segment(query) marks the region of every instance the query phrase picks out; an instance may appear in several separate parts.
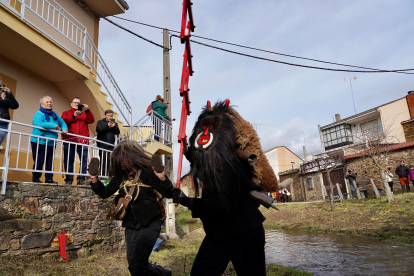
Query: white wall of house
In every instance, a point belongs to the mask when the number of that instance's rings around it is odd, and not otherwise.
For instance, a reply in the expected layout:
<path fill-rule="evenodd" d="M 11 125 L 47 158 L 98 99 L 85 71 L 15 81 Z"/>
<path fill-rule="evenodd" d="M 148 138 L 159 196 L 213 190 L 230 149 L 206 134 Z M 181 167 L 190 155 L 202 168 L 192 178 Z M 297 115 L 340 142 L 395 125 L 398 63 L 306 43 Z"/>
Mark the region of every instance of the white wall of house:
<path fill-rule="evenodd" d="M 402 121 L 410 120 L 411 119 L 406 98 L 401 98 L 403 99 L 398 100 L 386 105 L 382 106 L 378 108 L 381 114 L 382 123 L 384 127 L 385 134 L 391 138 L 391 142 L 397 143 L 401 143 L 406 142 L 403 128 L 401 124 Z"/>
<path fill-rule="evenodd" d="M 266 156 L 269 161 L 269 163 L 272 168 L 273 169 L 276 176 L 279 182 L 280 179 L 278 173 L 280 172 L 279 169 L 279 163 L 277 151 L 277 148 L 269 152 L 265 153 Z"/>

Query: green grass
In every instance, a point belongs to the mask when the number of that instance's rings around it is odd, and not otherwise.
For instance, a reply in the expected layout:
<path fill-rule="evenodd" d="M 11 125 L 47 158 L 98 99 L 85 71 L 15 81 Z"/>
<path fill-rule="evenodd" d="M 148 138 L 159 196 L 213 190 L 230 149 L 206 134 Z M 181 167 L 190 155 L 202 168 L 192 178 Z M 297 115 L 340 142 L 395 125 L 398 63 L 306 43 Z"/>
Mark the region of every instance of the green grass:
<path fill-rule="evenodd" d="M 176 222 L 179 224 L 194 223 L 201 222 L 199 221 L 201 220 L 192 218 L 192 216 L 191 212 L 188 208 L 182 207 L 178 207 L 180 208 L 176 208 Z"/>

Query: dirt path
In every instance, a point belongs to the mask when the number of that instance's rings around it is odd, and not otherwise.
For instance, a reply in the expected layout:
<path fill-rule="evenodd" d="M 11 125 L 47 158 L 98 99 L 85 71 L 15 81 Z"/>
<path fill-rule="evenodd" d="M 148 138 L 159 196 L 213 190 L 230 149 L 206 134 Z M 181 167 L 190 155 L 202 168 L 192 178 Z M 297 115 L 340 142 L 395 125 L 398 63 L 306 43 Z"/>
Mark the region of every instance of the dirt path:
<path fill-rule="evenodd" d="M 323 202 L 308 204 L 278 204 L 279 212 L 275 210 L 260 208 L 266 219 L 264 226 L 269 229 L 291 229 L 311 231 L 322 231 L 324 232 L 365 236 L 397 241 L 407 243 L 414 243 L 414 193 L 395 195 L 395 202 L 388 204 L 385 197 L 380 199 L 358 200 L 343 201 L 342 203 L 336 202 L 334 212 L 330 211 L 330 206 L 328 202 Z"/>

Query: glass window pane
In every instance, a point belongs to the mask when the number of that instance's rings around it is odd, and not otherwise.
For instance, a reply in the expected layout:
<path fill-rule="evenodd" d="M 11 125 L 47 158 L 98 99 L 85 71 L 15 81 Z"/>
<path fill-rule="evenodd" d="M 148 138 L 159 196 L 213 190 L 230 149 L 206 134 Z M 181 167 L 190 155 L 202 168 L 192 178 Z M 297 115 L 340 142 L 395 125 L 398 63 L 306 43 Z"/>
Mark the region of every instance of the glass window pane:
<path fill-rule="evenodd" d="M 337 138 L 336 132 L 334 132 L 331 134 L 332 140 Z"/>

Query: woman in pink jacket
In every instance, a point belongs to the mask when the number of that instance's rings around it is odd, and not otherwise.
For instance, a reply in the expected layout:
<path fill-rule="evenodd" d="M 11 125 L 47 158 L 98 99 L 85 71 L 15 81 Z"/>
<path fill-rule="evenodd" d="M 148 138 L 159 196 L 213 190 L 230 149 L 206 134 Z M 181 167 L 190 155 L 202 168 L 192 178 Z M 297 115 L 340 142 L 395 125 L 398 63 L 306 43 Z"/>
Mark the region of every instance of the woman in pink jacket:
<path fill-rule="evenodd" d="M 411 165 L 409 168 L 408 179 L 410 183 L 410 180 L 413 184 L 414 187 L 414 166 Z M 407 188 L 408 193 L 410 191 L 409 186 L 409 182 L 407 185 L 408 189 Z"/>

